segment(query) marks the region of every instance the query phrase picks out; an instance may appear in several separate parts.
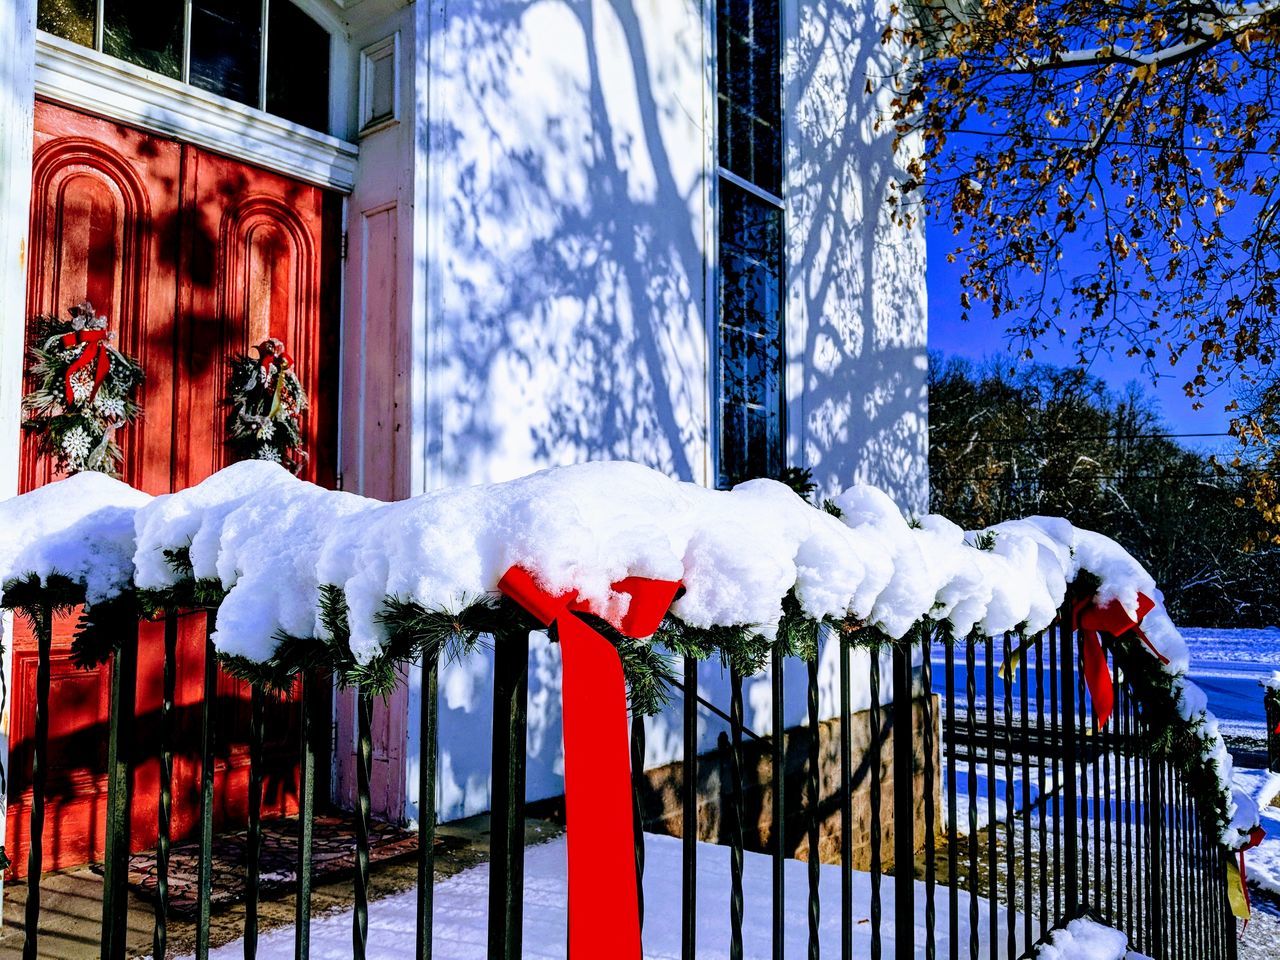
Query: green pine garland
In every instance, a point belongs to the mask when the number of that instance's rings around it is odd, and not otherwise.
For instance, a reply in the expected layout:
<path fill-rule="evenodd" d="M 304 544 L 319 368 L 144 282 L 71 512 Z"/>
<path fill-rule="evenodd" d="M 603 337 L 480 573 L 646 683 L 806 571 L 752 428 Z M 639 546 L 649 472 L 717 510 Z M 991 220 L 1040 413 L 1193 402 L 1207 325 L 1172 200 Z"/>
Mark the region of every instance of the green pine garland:
<path fill-rule="evenodd" d="M 58 471 L 68 474 L 89 470 L 116 476 L 122 463 L 122 453 L 114 438 L 116 431 L 134 421 L 141 413 L 133 395 L 144 378 L 140 365 L 111 345 L 115 334 L 107 333 L 107 317 L 98 315 L 87 300 L 69 309 L 69 321 L 43 315 L 34 319 L 34 344 L 29 351 L 29 375 L 37 381 L 36 389 L 23 398 L 24 428 L 36 438 L 38 453 L 52 458 Z"/>
<path fill-rule="evenodd" d="M 347 599 L 338 585 L 323 585 L 319 595 L 324 636 L 316 638 L 282 636 L 271 660 L 259 663 L 236 657 L 219 656 L 228 673 L 278 693 L 287 690 L 302 670 L 330 671 L 342 687 L 356 686 L 369 695 L 385 697 L 403 680 L 402 669 L 408 662 L 466 657 L 489 638 L 500 644 L 505 636 L 542 628 L 521 608 L 502 596 L 483 596 L 452 611 L 427 609 L 414 601 L 388 596 L 377 618 L 388 634 L 379 656 L 360 664 L 350 652 Z M 775 651 L 809 661 L 817 656 L 821 630 L 835 631 L 846 648 L 884 649 L 930 636 L 946 644 L 982 642 L 976 630 L 966 637 L 954 637 L 945 623 L 926 617 L 902 640 L 894 640 L 877 628 L 851 620 L 818 621 L 804 615 L 793 592 L 786 597 L 775 639 L 769 640 L 751 625 L 694 628 L 669 613 L 652 639 L 633 640 L 590 613 L 580 615 L 617 647 L 627 682 L 632 713 L 652 716 L 663 707 L 679 680 L 672 657 L 719 658 L 723 664 L 745 676 L 761 671 Z M 1220 836 L 1229 822 L 1230 792 L 1205 758 L 1212 741 L 1199 718 L 1183 719 L 1178 708 L 1177 678 L 1163 669 L 1132 635 L 1105 639 L 1116 664 L 1134 693 L 1148 735 L 1137 744 L 1140 755 L 1170 763 L 1194 795 L 1209 836 Z M 166 608 L 216 608 L 225 594 L 219 582 L 195 579 L 187 550 L 173 550 L 165 557 L 181 578 L 168 590 L 126 595 L 83 611 L 72 650 L 77 663 L 87 669 L 106 662 L 124 633 L 120 626 L 134 616 L 152 616 Z M 84 602 L 84 587 L 56 574 L 44 583 L 31 576 L 5 582 L 3 604 L 37 621 L 47 603 L 55 611 L 66 611 Z M 1075 596 L 1092 596 L 1099 586 L 1097 578 L 1083 571 L 1070 592 Z M 1019 629 L 1011 637 L 1013 649 L 1034 638 Z"/>
<path fill-rule="evenodd" d="M 307 460 L 300 419 L 309 406 L 306 394 L 282 342 L 277 339 L 268 339 L 255 347 L 257 359 L 244 354 L 232 358 L 226 387 L 228 412 L 226 423 L 227 443 L 236 460 L 260 459 L 280 463 L 296 475 L 301 471 Z"/>

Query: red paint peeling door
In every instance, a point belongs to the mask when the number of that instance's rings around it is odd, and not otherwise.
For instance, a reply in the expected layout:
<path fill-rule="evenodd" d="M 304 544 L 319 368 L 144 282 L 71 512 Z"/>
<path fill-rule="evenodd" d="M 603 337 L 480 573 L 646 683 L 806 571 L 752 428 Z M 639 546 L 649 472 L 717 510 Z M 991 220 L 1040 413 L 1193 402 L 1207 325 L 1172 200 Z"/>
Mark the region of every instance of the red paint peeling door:
<path fill-rule="evenodd" d="M 285 340 L 313 401 L 305 426 L 312 458 L 303 476 L 328 485 L 333 481 L 336 349 L 337 199 L 318 188 L 99 118 L 40 102 L 36 107 L 28 287 L 28 314 L 57 313 L 86 296 L 109 317 L 123 349 L 140 359 L 147 377 L 139 395 L 144 417 L 120 437 L 125 455 L 124 479 L 153 495 L 192 485 L 226 464 L 222 402 L 228 357 L 271 335 Z M 45 867 L 52 870 L 101 858 L 104 839 L 108 670 L 80 671 L 68 659 L 74 616 L 59 620 L 54 639 Z M 192 831 L 198 822 L 199 718 L 203 695 L 203 614 L 182 617 L 177 668 L 173 823 L 176 837 Z M 15 622 L 7 851 L 16 877 L 26 872 L 36 646 L 28 628 Z M 155 845 L 159 770 L 155 737 L 161 697 L 162 637 L 160 625 L 144 625 L 140 639 L 132 833 L 135 850 Z M 223 674 L 218 681 L 217 817 L 220 822 L 242 821 L 247 811 L 248 687 Z M 279 705 L 269 719 L 264 812 L 287 812 L 296 806 L 296 712 Z M 20 478 L 24 491 L 57 478 L 24 440 Z"/>

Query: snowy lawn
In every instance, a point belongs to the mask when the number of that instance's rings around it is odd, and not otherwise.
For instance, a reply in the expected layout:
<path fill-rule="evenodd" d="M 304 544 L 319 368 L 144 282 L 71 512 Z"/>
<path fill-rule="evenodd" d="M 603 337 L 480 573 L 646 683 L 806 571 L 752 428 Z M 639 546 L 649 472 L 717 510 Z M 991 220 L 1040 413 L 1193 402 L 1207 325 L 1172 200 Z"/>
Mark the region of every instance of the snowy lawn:
<path fill-rule="evenodd" d="M 525 855 L 524 956 L 530 958 L 564 958 L 566 925 L 565 838 L 528 848 Z M 443 960 L 482 960 L 486 957 L 488 864 L 470 869 L 436 885 L 433 956 Z M 644 956 L 648 958 L 680 958 L 681 840 L 668 836 L 646 835 Z M 729 957 L 729 847 L 700 844 L 698 854 L 698 956 L 710 959 Z M 370 904 L 368 960 L 403 960 L 414 951 L 416 894 L 412 890 Z M 746 852 L 744 941 L 746 958 L 770 957 L 771 860 L 767 855 Z M 789 859 L 786 864 L 786 949 L 788 956 L 803 956 L 807 942 L 807 863 Z M 351 911 L 344 911 L 313 920 L 310 956 L 316 960 L 347 960 L 351 955 Z M 838 956 L 840 932 L 840 868 L 824 864 L 820 879 L 821 911 L 820 937 L 823 955 Z M 855 956 L 869 956 L 871 929 L 869 920 L 870 874 L 854 873 Z M 293 957 L 293 928 L 279 928 L 262 936 L 257 955 L 265 960 Z M 895 956 L 893 879 L 885 876 L 882 886 L 884 956 Z M 938 956 L 948 956 L 948 895 L 940 885 L 935 893 Z M 925 886 L 916 882 L 915 921 L 917 944 L 923 951 Z M 980 901 L 978 935 L 981 956 L 987 956 L 988 905 Z M 961 895 L 960 952 L 968 954 L 968 894 Z M 215 960 L 231 960 L 244 954 L 239 940 L 211 952 Z M 1001 957 L 1008 914 L 998 907 Z"/>
<path fill-rule="evenodd" d="M 1261 770 L 1237 770 L 1233 778 L 1237 786 L 1258 803 L 1262 828 L 1266 831 L 1266 836 L 1260 845 L 1246 853 L 1246 871 L 1250 885 L 1263 889 L 1280 897 L 1280 808 L 1270 805 L 1271 800 L 1280 796 L 1280 775 Z"/>

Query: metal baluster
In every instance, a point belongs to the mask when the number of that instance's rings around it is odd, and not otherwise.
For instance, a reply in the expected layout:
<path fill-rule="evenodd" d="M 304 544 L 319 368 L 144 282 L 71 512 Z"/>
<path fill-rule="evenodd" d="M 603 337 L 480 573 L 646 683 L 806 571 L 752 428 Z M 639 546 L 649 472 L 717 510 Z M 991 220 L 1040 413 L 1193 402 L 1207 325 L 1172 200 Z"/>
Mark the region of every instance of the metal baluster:
<path fill-rule="evenodd" d="M 925 908 L 925 960 L 933 960 L 936 956 L 936 801 L 935 794 L 936 750 L 934 697 L 932 687 L 932 636 L 930 630 L 922 628 L 920 632 L 922 653 L 921 684 L 923 695 L 924 801 L 924 815 L 925 837 L 924 842 L 926 899 Z"/>
<path fill-rule="evenodd" d="M 1033 916 L 1034 912 L 1032 835 L 1030 791 L 1031 787 L 1030 754 L 1027 742 L 1029 730 L 1028 651 L 1024 650 L 1018 664 L 1019 689 L 1020 697 L 1019 738 L 1022 744 L 1022 784 L 1021 797 L 1023 816 L 1023 902 L 1024 924 L 1023 935 L 1024 951 L 1033 941 Z M 1042 635 L 1038 635 L 1031 641 L 1038 650 Z"/>
<path fill-rule="evenodd" d="M 806 786 L 806 815 L 808 839 L 808 960 L 819 960 L 820 954 L 819 937 L 820 913 L 819 884 L 820 870 L 819 847 L 819 760 L 820 734 L 818 668 L 817 651 L 807 665 L 807 699 L 809 732 Z"/>
<path fill-rule="evenodd" d="M 251 689 L 250 750 L 248 820 L 246 840 L 244 950 L 245 960 L 254 960 L 257 952 L 260 864 L 262 844 L 261 819 L 263 749 L 265 714 L 265 692 L 259 684 L 254 684 Z"/>
<path fill-rule="evenodd" d="M 1044 700 L 1044 648 L 1048 640 L 1051 646 L 1052 635 L 1048 630 L 1037 637 L 1035 674 L 1036 680 L 1036 726 L 1039 751 L 1037 762 L 1037 799 L 1039 807 L 1038 823 L 1039 877 L 1039 920 L 1038 937 L 1044 937 L 1050 924 L 1047 875 L 1048 866 L 1047 821 L 1050 813 L 1046 793 L 1045 765 L 1048 753 L 1048 744 L 1045 733 Z"/>
<path fill-rule="evenodd" d="M 841 729 L 840 736 L 841 812 L 841 960 L 853 960 L 852 863 L 852 754 L 850 661 L 851 649 L 843 634 L 838 636 L 840 665 L 839 672 Z"/>
<path fill-rule="evenodd" d="M 1179 781 L 1170 763 L 1169 784 L 1169 794 L 1172 800 L 1173 828 L 1170 832 L 1171 846 L 1172 877 L 1175 885 L 1175 913 L 1179 921 L 1173 928 L 1172 932 L 1175 938 L 1177 956 L 1182 960 L 1186 959 L 1186 903 L 1184 849 L 1185 832 L 1184 809 Z"/>
<path fill-rule="evenodd" d="M 35 960 L 38 956 L 39 920 L 41 905 L 41 883 L 43 868 L 43 844 L 47 774 L 46 767 L 48 752 L 49 704 L 53 610 L 51 604 L 45 602 L 27 611 L 33 622 L 37 638 L 37 668 L 34 713 L 34 738 L 32 748 L 32 794 L 29 824 L 27 899 L 25 906 L 23 960 Z"/>
<path fill-rule="evenodd" d="M 987 858 L 989 901 L 989 954 L 992 960 L 997 960 L 999 948 L 999 918 L 998 914 L 999 894 L 998 862 L 996 842 L 998 836 L 996 794 L 996 747 L 995 710 L 996 698 L 995 687 L 994 644 L 992 636 L 987 636 L 984 643 L 987 775 L 987 804 L 988 814 L 987 837 Z"/>
<path fill-rule="evenodd" d="M 357 792 L 355 816 L 356 837 L 352 939 L 354 960 L 364 960 L 367 948 L 369 864 L 369 835 L 371 808 L 370 787 L 372 752 L 371 719 L 373 698 L 361 688 L 357 688 L 357 743 L 356 770 Z"/>
<path fill-rule="evenodd" d="M 1102 887 L 1105 891 L 1104 902 L 1100 911 L 1110 926 L 1115 926 L 1115 904 L 1112 871 L 1112 860 L 1114 856 L 1112 829 L 1113 807 L 1111 789 L 1111 767 L 1114 748 L 1114 739 L 1111 733 L 1115 722 L 1114 712 L 1106 727 L 1101 728 L 1099 735 L 1102 751 L 1099 765 L 1102 770 L 1104 809 L 1103 829 L 1106 835 L 1103 848 L 1104 874 Z M 1122 681 L 1113 659 L 1112 668 L 1116 687 L 1120 686 Z M 1095 785 L 1097 776 L 1097 767 L 1095 767 Z"/>
<path fill-rule="evenodd" d="M 784 677 L 784 656 L 776 644 L 772 656 L 772 766 L 773 808 L 772 829 L 773 833 L 772 886 L 772 950 L 774 960 L 784 960 L 785 909 L 785 877 L 784 872 L 786 851 L 785 836 L 785 726 L 783 681 Z"/>
<path fill-rule="evenodd" d="M 1148 819 L 1151 831 L 1151 841 L 1148 848 L 1147 865 L 1151 884 L 1148 902 L 1151 916 L 1149 927 L 1152 937 L 1150 956 L 1163 959 L 1166 951 L 1166 941 L 1164 935 L 1164 917 L 1165 913 L 1163 871 L 1163 831 L 1162 762 L 1157 759 L 1148 766 Z"/>
<path fill-rule="evenodd" d="M 204 648 L 204 676 L 201 719 L 201 788 L 198 881 L 198 906 L 196 952 L 196 960 L 207 960 L 209 949 L 212 882 L 212 850 L 214 819 L 214 792 L 215 770 L 214 751 L 216 738 L 217 662 L 211 638 L 215 625 L 217 610 L 206 610 L 206 626 Z"/>
<path fill-rule="evenodd" d="M 911 648 L 912 633 L 908 638 L 893 644 L 891 650 L 893 678 L 893 758 L 894 788 L 893 792 L 895 956 L 914 956 L 915 909 L 914 904 L 914 811 L 915 799 L 913 770 L 914 751 Z"/>
<path fill-rule="evenodd" d="M 1063 799 L 1063 792 L 1065 788 L 1066 750 L 1065 726 L 1063 716 L 1059 709 L 1060 674 L 1058 661 L 1062 635 L 1069 629 L 1062 618 L 1067 615 L 1064 607 L 1049 642 L 1049 689 L 1055 746 L 1053 795 L 1051 801 L 1055 827 L 1052 832 L 1053 896 L 1053 914 L 1047 921 L 1046 927 L 1054 927 L 1063 915 L 1063 873 L 1061 852 Z M 1045 813 L 1050 809 L 1046 802 Z M 1042 935 L 1047 931 L 1042 928 Z"/>
<path fill-rule="evenodd" d="M 1096 713 L 1096 706 L 1091 704 L 1091 712 L 1093 719 L 1094 747 L 1093 751 L 1094 759 L 1091 765 L 1093 784 L 1093 809 L 1092 828 L 1094 856 L 1093 861 L 1093 890 L 1091 902 L 1099 913 L 1105 915 L 1103 910 L 1096 902 L 1104 896 L 1102 869 L 1103 854 L 1101 844 L 1104 827 L 1102 808 L 1103 799 L 1100 775 L 1106 764 L 1105 730 Z M 1104 648 L 1103 655 L 1106 664 L 1106 652 Z"/>
<path fill-rule="evenodd" d="M 647 784 L 644 771 L 646 736 L 643 715 L 632 715 L 630 727 L 630 761 L 632 777 L 633 809 L 633 842 L 636 878 L 636 890 L 639 927 L 643 930 L 645 909 L 643 880 L 645 861 L 643 792 Z"/>
<path fill-rule="evenodd" d="M 1143 848 L 1141 885 L 1144 908 L 1143 937 L 1143 952 L 1155 957 L 1157 938 L 1153 931 L 1156 915 L 1153 905 L 1153 888 L 1152 840 L 1154 836 L 1152 821 L 1152 790 L 1150 761 L 1145 754 L 1139 757 L 1138 768 L 1138 794 L 1140 798 L 1142 818 L 1139 827 Z M 1145 730 L 1145 722 L 1139 718 L 1137 735 L 1140 743 Z"/>
<path fill-rule="evenodd" d="M 1060 809 L 1063 819 L 1062 865 L 1065 870 L 1062 911 L 1058 915 L 1058 925 L 1076 917 L 1080 908 L 1078 841 L 1079 810 L 1077 792 L 1077 732 L 1075 727 L 1077 686 L 1075 674 L 1075 629 L 1071 598 L 1069 594 L 1060 618 L 1061 716 L 1063 751 L 1062 767 L 1063 771 L 1061 788 L 1065 795 Z M 1055 830 L 1055 861 L 1058 861 L 1058 844 Z M 1058 898 L 1055 886 L 1055 904 Z"/>
<path fill-rule="evenodd" d="M 979 948 L 978 928 L 979 924 L 978 890 L 979 884 L 978 857 L 978 798 L 976 764 L 977 741 L 976 694 L 976 642 L 969 640 L 965 642 L 966 654 L 966 684 L 968 751 L 967 792 L 968 801 L 969 907 L 970 960 L 977 960 Z"/>
<path fill-rule="evenodd" d="M 434 889 L 434 847 L 436 816 L 436 787 L 438 756 L 438 684 L 439 666 L 438 653 L 432 652 L 423 654 L 421 689 L 420 720 L 420 760 L 418 790 L 418 850 L 416 932 L 416 960 L 431 960 Z"/>
<path fill-rule="evenodd" d="M 683 748 L 682 894 L 684 906 L 682 912 L 682 960 L 696 960 L 696 901 L 698 817 L 698 746 L 697 701 L 698 690 L 697 659 L 686 656 L 684 660 Z"/>
<path fill-rule="evenodd" d="M 1133 930 L 1133 901 L 1131 891 L 1132 874 L 1130 856 L 1131 852 L 1129 826 L 1129 774 L 1127 733 L 1128 727 L 1128 709 L 1127 682 L 1119 682 L 1117 686 L 1117 717 L 1113 740 L 1117 767 L 1117 841 L 1121 848 L 1116 852 L 1117 870 L 1120 878 L 1117 885 L 1119 893 L 1118 910 L 1119 928 L 1128 934 Z"/>
<path fill-rule="evenodd" d="M 1076 906 L 1077 912 L 1087 909 L 1092 903 L 1090 888 L 1090 826 L 1089 779 L 1091 764 L 1089 756 L 1094 741 L 1090 734 L 1094 720 L 1093 705 L 1088 695 L 1083 667 L 1083 655 L 1081 645 L 1077 642 L 1073 649 L 1073 661 L 1076 669 L 1078 718 L 1079 761 L 1080 802 L 1078 812 L 1080 827 L 1080 840 L 1078 851 L 1081 861 L 1079 876 L 1081 883 L 1081 897 Z"/>
<path fill-rule="evenodd" d="M 1015 674 L 1010 668 L 1007 681 L 1003 685 L 1003 725 L 1005 768 L 1005 838 L 1006 848 L 1005 871 L 1006 895 L 1008 906 L 1006 918 L 1006 934 L 1007 956 L 1011 958 L 1017 955 L 1016 942 L 1017 928 L 1015 908 L 1017 884 L 1014 829 L 1016 819 L 1013 782 L 1012 705 L 1012 686 Z M 1012 636 L 1007 631 L 1004 636 L 1004 662 L 1007 663 L 1012 655 Z"/>
<path fill-rule="evenodd" d="M 1135 706 L 1131 715 L 1131 748 L 1135 753 L 1133 766 L 1134 784 L 1132 795 L 1134 800 L 1135 838 L 1135 862 L 1142 867 L 1136 883 L 1137 909 L 1138 923 L 1136 928 L 1141 934 L 1141 950 L 1148 951 L 1149 943 L 1148 934 L 1150 923 L 1147 879 L 1149 874 L 1146 854 L 1148 833 L 1146 823 L 1150 813 L 1146 798 L 1147 771 L 1145 757 L 1137 750 L 1141 740 L 1142 721 Z"/>
<path fill-rule="evenodd" d="M 172 763 L 173 707 L 175 690 L 178 619 L 175 608 L 166 607 L 164 614 L 164 645 L 162 671 L 162 699 L 158 730 L 160 769 L 159 797 L 157 817 L 158 835 L 156 857 L 157 892 L 153 933 L 153 958 L 164 960 L 167 948 L 167 926 L 169 903 L 169 871 L 172 811 Z"/>
<path fill-rule="evenodd" d="M 1181 882 L 1179 848 L 1181 836 L 1176 788 L 1177 776 L 1172 761 L 1166 763 L 1165 795 L 1169 814 L 1169 828 L 1166 833 L 1168 848 L 1166 863 L 1166 875 L 1169 883 L 1172 909 L 1167 912 L 1169 952 L 1183 960 L 1181 951 L 1184 941 L 1185 916 L 1181 896 Z"/>
<path fill-rule="evenodd" d="M 298 826 L 299 834 L 296 867 L 297 885 L 295 901 L 295 960 L 308 960 L 309 950 L 313 865 L 312 856 L 315 808 L 316 750 L 315 740 L 317 733 L 315 719 L 316 706 L 323 691 L 319 690 L 316 677 L 303 670 L 299 676 L 299 717 L 300 721 Z"/>
<path fill-rule="evenodd" d="M 118 625 L 122 634 L 120 644 L 113 657 L 110 682 L 110 699 L 107 777 L 108 781 L 102 915 L 103 956 L 123 959 L 126 949 L 128 911 L 128 876 L 130 845 L 131 765 L 135 711 L 138 644 L 138 619 L 132 614 Z"/>
<path fill-rule="evenodd" d="M 731 672 L 731 736 L 730 740 L 732 813 L 731 840 L 731 894 L 730 913 L 731 927 L 730 954 L 731 960 L 743 960 L 743 935 L 744 901 L 743 887 L 745 814 L 744 807 L 744 789 L 741 751 L 743 728 L 742 677 L 734 668 Z"/>
<path fill-rule="evenodd" d="M 870 781 L 870 890 L 871 960 L 882 960 L 882 910 L 881 887 L 882 853 L 881 771 L 883 745 L 882 736 L 880 674 L 880 646 L 873 646 L 869 649 L 870 711 L 871 734 L 869 751 Z"/>
<path fill-rule="evenodd" d="M 495 637 L 494 723 L 493 727 L 491 865 L 489 892 L 489 957 L 493 960 L 518 960 L 522 954 L 522 903 L 524 857 L 524 813 L 527 725 L 527 690 L 529 643 L 527 631 L 517 630 Z"/>
<path fill-rule="evenodd" d="M 947 854 L 949 910 L 948 927 L 949 957 L 954 960 L 959 956 L 959 846 L 957 798 L 957 758 L 955 702 L 955 663 L 954 648 L 957 641 L 947 636 L 944 640 L 945 654 L 945 670 L 946 720 L 945 739 L 947 754 L 947 788 L 948 840 Z"/>

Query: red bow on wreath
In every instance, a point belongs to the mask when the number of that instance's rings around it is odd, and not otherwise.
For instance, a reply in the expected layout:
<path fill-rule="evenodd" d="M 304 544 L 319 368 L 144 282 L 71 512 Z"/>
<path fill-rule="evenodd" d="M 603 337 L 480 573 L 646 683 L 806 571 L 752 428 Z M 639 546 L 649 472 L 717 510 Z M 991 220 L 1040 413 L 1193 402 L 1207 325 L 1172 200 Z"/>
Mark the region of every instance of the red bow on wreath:
<path fill-rule="evenodd" d="M 70 349 L 78 345 L 85 345 L 80 354 L 68 367 L 65 376 L 65 393 L 68 406 L 74 404 L 75 400 L 73 386 L 74 375 L 81 370 L 91 366 L 95 369 L 93 386 L 88 396 L 88 402 L 92 402 L 110 370 L 111 361 L 107 343 L 107 331 L 103 329 L 80 329 L 65 334 L 60 338 L 64 348 Z"/>
<path fill-rule="evenodd" d="M 260 356 L 259 361 L 264 381 L 269 384 L 271 367 L 274 363 L 278 367 L 278 372 L 268 416 L 275 417 L 279 410 L 282 401 L 285 370 L 292 366 L 293 360 L 285 351 L 283 342 L 276 338 L 270 338 L 255 347 Z"/>
<path fill-rule="evenodd" d="M 544 625 L 555 626 L 562 656 L 562 697 L 569 888 L 569 956 L 640 960 L 641 946 L 634 848 L 631 772 L 629 762 L 626 689 L 621 661 L 613 644 L 573 613 L 596 612 L 573 591 L 558 596 L 546 592 L 525 569 L 513 565 L 502 577 L 497 588 Z M 627 636 L 640 639 L 655 633 L 681 585 L 676 582 L 630 576 L 612 585 L 614 591 L 632 598 L 627 613 L 616 627 Z"/>
<path fill-rule="evenodd" d="M 285 351 L 283 342 L 275 338 L 270 338 L 255 347 L 261 357 L 259 361 L 264 377 L 269 376 L 271 364 L 277 363 L 282 371 L 293 365 L 292 359 Z"/>
<path fill-rule="evenodd" d="M 1112 712 L 1114 701 L 1113 683 L 1099 636 L 1101 632 L 1117 638 L 1132 631 L 1164 665 L 1170 662 L 1154 645 L 1141 629 L 1142 620 L 1156 605 L 1149 596 L 1139 593 L 1137 603 L 1137 619 L 1132 618 L 1117 599 L 1098 607 L 1092 599 L 1079 601 L 1075 606 L 1076 623 L 1081 636 L 1082 665 L 1085 680 L 1089 689 L 1098 729 L 1105 726 Z"/>

